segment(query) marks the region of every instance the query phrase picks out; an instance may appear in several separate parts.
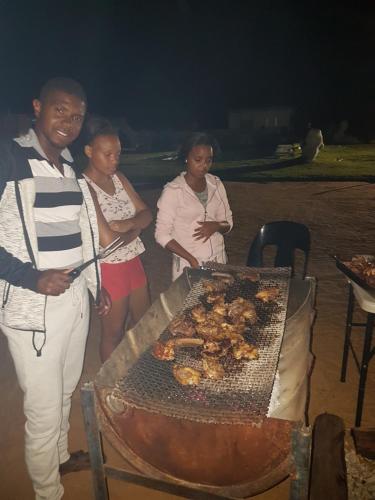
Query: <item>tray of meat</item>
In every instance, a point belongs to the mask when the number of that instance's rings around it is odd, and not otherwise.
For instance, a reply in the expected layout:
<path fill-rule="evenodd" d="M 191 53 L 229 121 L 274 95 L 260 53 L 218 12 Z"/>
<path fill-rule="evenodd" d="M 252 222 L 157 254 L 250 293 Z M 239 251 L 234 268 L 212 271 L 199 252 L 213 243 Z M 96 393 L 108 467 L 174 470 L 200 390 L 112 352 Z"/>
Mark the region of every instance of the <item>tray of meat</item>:
<path fill-rule="evenodd" d="M 350 259 L 342 259 L 334 254 L 330 256 L 335 260 L 337 268 L 346 275 L 349 279 L 363 288 L 370 291 L 375 291 L 375 256 L 371 255 L 355 255 Z"/>

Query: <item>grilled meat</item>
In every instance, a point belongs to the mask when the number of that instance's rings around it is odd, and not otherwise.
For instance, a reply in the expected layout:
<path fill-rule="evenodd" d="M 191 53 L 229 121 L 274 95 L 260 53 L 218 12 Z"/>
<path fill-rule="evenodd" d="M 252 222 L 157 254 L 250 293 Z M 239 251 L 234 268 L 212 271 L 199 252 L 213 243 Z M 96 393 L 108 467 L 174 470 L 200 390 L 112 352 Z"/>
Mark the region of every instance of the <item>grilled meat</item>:
<path fill-rule="evenodd" d="M 227 355 L 231 347 L 231 340 L 228 338 L 224 338 L 218 341 L 207 341 L 203 344 L 202 353 L 202 357 L 217 358 L 223 357 Z M 210 350 L 208 350 L 211 349 L 211 353 Z"/>
<path fill-rule="evenodd" d="M 202 323 L 206 321 L 206 310 L 203 305 L 199 304 L 192 308 L 190 313 L 193 320 L 198 323 Z"/>
<path fill-rule="evenodd" d="M 227 338 L 232 338 L 233 335 L 241 335 L 245 332 L 246 326 L 247 325 L 243 322 L 234 323 L 234 324 L 226 322 L 222 322 L 221 325 L 222 332 L 225 336 Z"/>
<path fill-rule="evenodd" d="M 228 334 L 226 338 L 230 341 L 231 345 L 235 345 L 239 343 L 244 342 L 244 338 L 241 334 L 234 332 L 228 332 Z"/>
<path fill-rule="evenodd" d="M 238 360 L 242 359 L 253 360 L 258 359 L 259 357 L 258 349 L 254 346 L 251 344 L 244 342 L 239 342 L 234 345 L 232 349 L 233 357 Z"/>
<path fill-rule="evenodd" d="M 210 357 L 204 357 L 202 360 L 203 368 L 203 372 L 205 377 L 213 380 L 219 380 L 223 378 L 225 374 L 224 368 L 222 366 L 218 360 L 214 358 Z"/>
<path fill-rule="evenodd" d="M 213 355 L 218 354 L 221 350 L 221 346 L 219 341 L 207 340 L 203 343 L 202 350 L 202 354 Z"/>
<path fill-rule="evenodd" d="M 228 315 L 232 320 L 236 322 L 247 321 L 251 324 L 255 324 L 257 320 L 257 317 L 255 305 L 251 302 L 241 297 L 238 297 L 229 304 L 228 309 Z"/>
<path fill-rule="evenodd" d="M 178 365 L 173 365 L 173 374 L 177 381 L 182 385 L 199 385 L 201 378 L 201 373 L 197 370 L 190 367 Z"/>
<path fill-rule="evenodd" d="M 372 287 L 375 287 L 375 257 L 368 255 L 356 255 L 348 262 L 343 262 L 350 270 L 356 274 L 368 284 Z"/>
<path fill-rule="evenodd" d="M 207 303 L 212 304 L 219 300 L 223 297 L 223 294 L 218 292 L 213 292 L 206 295 L 205 298 L 207 302 Z"/>
<path fill-rule="evenodd" d="M 224 291 L 227 287 L 228 283 L 221 279 L 217 279 L 213 280 L 203 280 L 202 283 L 203 289 L 207 292 L 220 292 Z"/>
<path fill-rule="evenodd" d="M 176 338 L 172 340 L 176 348 L 185 347 L 194 347 L 201 346 L 204 344 L 204 340 L 199 338 Z"/>
<path fill-rule="evenodd" d="M 174 339 L 172 339 L 165 342 L 157 341 L 154 345 L 153 347 L 152 354 L 155 358 L 164 361 L 170 361 L 175 359 L 175 344 L 173 340 Z"/>
<path fill-rule="evenodd" d="M 225 285 L 225 287 L 234 283 L 234 276 L 228 273 L 216 271 L 211 273 L 211 275 L 215 281 L 215 283 L 220 283 Z"/>
<path fill-rule="evenodd" d="M 229 306 L 225 303 L 224 296 L 223 296 L 214 302 L 212 309 L 213 312 L 217 314 L 222 316 L 226 316 L 227 312 L 227 307 Z"/>
<path fill-rule="evenodd" d="M 237 273 L 237 278 L 240 280 L 247 280 L 251 282 L 256 282 L 260 280 L 260 276 L 259 273 L 250 271 L 251 272 L 245 272 L 247 273 L 241 272 Z"/>
<path fill-rule="evenodd" d="M 280 291 L 278 287 L 273 287 L 271 288 L 265 289 L 257 293 L 255 297 L 263 302 L 267 303 L 268 302 L 273 302 L 278 296 Z"/>
<path fill-rule="evenodd" d="M 231 275 L 204 282 L 203 286 L 206 292 L 203 303 L 197 304 L 188 311 L 177 316 L 170 324 L 168 328 L 170 332 L 174 337 L 165 342 L 160 341 L 155 344 L 153 350 L 153 357 L 162 360 L 175 360 L 176 349 L 187 347 L 200 347 L 199 352 L 203 365 L 203 372 L 187 366 L 177 364 L 173 366 L 173 375 L 181 385 L 198 385 L 202 376 L 214 380 L 219 380 L 224 377 L 227 364 L 230 360 L 251 360 L 258 359 L 258 349 L 253 345 L 245 341 L 244 335 L 248 324 L 253 325 L 258 321 L 255 303 L 240 296 L 234 295 L 235 299 L 230 302 L 225 302 L 229 292 L 224 292 L 228 284 L 224 281 L 232 282 Z M 274 301 L 279 293 L 279 288 L 269 288 L 257 293 L 256 298 L 264 302 Z"/>
<path fill-rule="evenodd" d="M 195 329 L 192 321 L 188 319 L 185 315 L 180 315 L 173 319 L 170 324 L 168 328 L 172 335 L 177 336 L 192 337 L 195 333 Z"/>
<path fill-rule="evenodd" d="M 198 336 L 201 337 L 206 340 L 212 340 L 217 341 L 222 339 L 226 336 L 220 331 L 220 327 L 218 324 L 210 322 L 203 322 L 205 323 L 201 323 L 196 326 L 196 331 Z"/>

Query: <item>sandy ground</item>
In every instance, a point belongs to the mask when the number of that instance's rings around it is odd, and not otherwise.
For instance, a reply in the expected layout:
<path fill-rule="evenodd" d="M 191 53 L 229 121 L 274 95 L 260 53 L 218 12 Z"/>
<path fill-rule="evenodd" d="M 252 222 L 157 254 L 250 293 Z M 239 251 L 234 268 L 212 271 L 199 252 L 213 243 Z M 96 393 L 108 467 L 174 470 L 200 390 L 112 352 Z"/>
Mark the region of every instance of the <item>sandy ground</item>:
<path fill-rule="evenodd" d="M 263 223 L 274 220 L 288 219 L 304 223 L 311 229 L 312 245 L 308 273 L 318 279 L 317 306 L 317 317 L 313 331 L 313 350 L 316 360 L 311 382 L 311 397 L 309 413 L 311 423 L 322 411 L 340 415 L 348 428 L 353 426 L 358 382 L 358 377 L 353 360 L 349 360 L 347 383 L 339 383 L 347 296 L 346 282 L 327 254 L 334 253 L 350 255 L 354 253 L 374 253 L 375 231 L 372 208 L 374 204 L 375 191 L 372 185 L 348 183 L 280 183 L 264 184 L 226 183 L 236 226 L 227 238 L 227 248 L 230 262 L 237 265 L 244 265 L 249 245 L 257 230 Z M 28 500 L 33 498 L 31 484 L 28 478 L 23 458 L 23 425 L 22 398 L 4 336 L 0 334 L 0 383 L 2 398 L 0 406 L 0 499 L 5 500 Z M 153 299 L 169 285 L 169 257 L 165 251 L 157 247 L 153 239 L 153 227 L 145 232 L 144 239 L 147 249 L 144 259 L 150 282 Z M 110 479 L 109 484 L 111 500 L 128 499 L 156 500 L 181 498 Z M 66 500 L 84 500 L 93 498 L 90 472 L 85 471 L 63 477 Z M 84 368 L 81 383 L 93 379 L 100 366 L 98 355 L 98 322 L 94 316 L 90 331 Z M 74 393 L 71 420 L 70 447 L 74 449 L 87 448 L 80 405 L 79 390 Z M 370 366 L 362 423 L 363 427 L 375 427 L 375 361 Z M 288 498 L 290 484 L 287 480 L 255 498 L 259 500 L 283 500 Z M 140 193 L 151 208 L 155 206 L 160 190 L 153 190 Z M 107 444 L 106 451 L 108 460 L 115 465 L 122 465 L 119 456 Z M 361 353 L 361 334 L 355 337 L 355 345 Z"/>

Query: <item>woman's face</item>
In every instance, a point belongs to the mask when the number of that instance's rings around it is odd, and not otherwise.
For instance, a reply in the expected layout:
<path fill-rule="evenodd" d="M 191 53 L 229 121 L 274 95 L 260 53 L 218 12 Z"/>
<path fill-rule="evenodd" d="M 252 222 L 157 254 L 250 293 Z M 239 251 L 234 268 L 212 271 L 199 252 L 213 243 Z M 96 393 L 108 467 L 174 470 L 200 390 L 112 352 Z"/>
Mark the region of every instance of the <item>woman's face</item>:
<path fill-rule="evenodd" d="M 89 159 L 89 166 L 103 174 L 108 175 L 112 175 L 116 172 L 119 162 L 121 151 L 121 146 L 119 138 L 115 135 L 102 135 L 95 137 L 91 144 L 85 147 L 85 152 Z"/>
<path fill-rule="evenodd" d="M 194 177 L 201 178 L 205 176 L 209 170 L 212 164 L 213 160 L 213 148 L 209 145 L 197 145 L 191 149 L 186 159 L 187 170 L 190 175 Z"/>

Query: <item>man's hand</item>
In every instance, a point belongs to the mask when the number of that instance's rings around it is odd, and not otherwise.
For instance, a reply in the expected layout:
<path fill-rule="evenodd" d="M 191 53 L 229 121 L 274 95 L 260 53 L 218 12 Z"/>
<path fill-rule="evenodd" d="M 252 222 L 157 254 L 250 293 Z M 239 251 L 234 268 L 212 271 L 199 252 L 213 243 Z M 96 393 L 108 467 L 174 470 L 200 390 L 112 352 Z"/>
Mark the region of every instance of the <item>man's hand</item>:
<path fill-rule="evenodd" d="M 42 271 L 38 279 L 37 284 L 37 292 L 42 294 L 47 295 L 57 296 L 65 292 L 70 286 L 72 279 L 68 274 L 70 270 L 58 270 L 52 269 L 50 270 Z"/>
<path fill-rule="evenodd" d="M 215 221 L 206 221 L 202 222 L 198 222 L 199 226 L 194 232 L 192 237 L 196 240 L 204 239 L 203 240 L 203 242 L 206 242 L 211 236 L 213 234 L 219 230 L 220 228 L 220 223 Z"/>
<path fill-rule="evenodd" d="M 99 316 L 106 316 L 110 311 L 112 306 L 112 302 L 110 296 L 105 288 L 102 287 L 100 293 L 99 298 L 99 302 L 95 307 Z"/>

